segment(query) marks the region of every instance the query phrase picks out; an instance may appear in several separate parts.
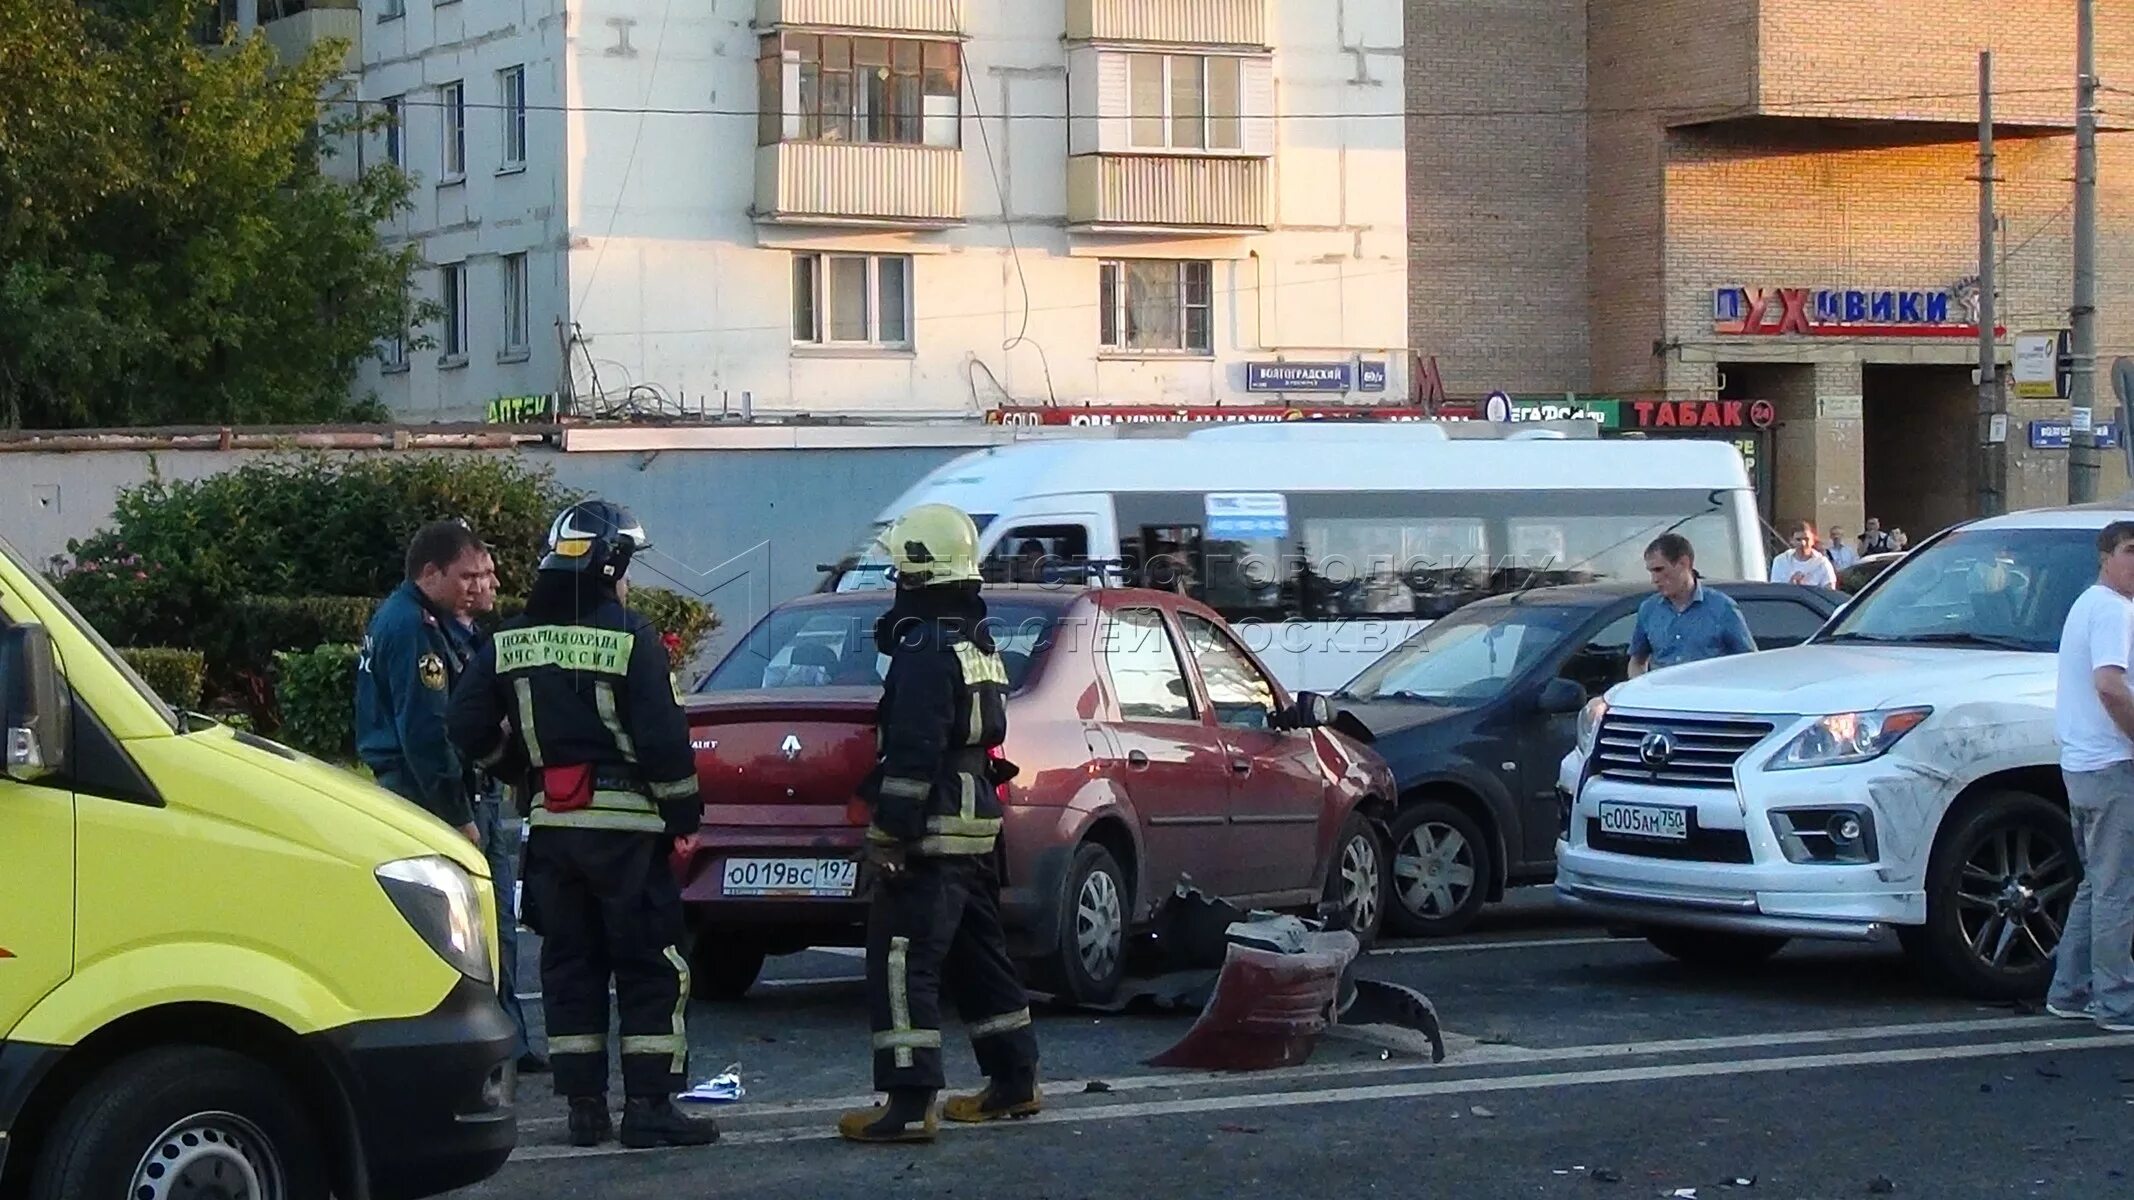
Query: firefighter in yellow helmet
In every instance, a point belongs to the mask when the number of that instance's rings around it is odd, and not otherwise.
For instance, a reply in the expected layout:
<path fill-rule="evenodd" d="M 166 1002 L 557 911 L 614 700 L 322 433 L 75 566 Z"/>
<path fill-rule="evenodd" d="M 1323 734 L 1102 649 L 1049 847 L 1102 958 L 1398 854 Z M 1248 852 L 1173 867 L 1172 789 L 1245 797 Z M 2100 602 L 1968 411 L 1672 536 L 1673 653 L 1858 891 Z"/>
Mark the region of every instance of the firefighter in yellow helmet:
<path fill-rule="evenodd" d="M 1041 1106 L 1036 1079 L 1037 1045 L 1025 994 L 1008 953 L 1000 919 L 996 849 L 1002 814 L 995 788 L 1014 776 L 1015 767 L 989 753 L 1005 742 L 1007 679 L 981 600 L 977 530 L 969 515 L 947 505 L 911 509 L 885 536 L 897 583 L 896 601 L 875 627 L 876 646 L 891 659 L 877 716 L 878 764 L 861 788 L 873 812 L 865 843 L 873 881 L 866 959 L 875 1087 L 887 1097 L 880 1107 L 845 1113 L 838 1122 L 841 1136 L 860 1142 L 929 1142 L 937 1133 L 934 1098 L 944 1084 L 939 996 L 944 976 L 989 1086 L 979 1094 L 951 1098 L 941 1112 L 953 1121 L 976 1122 L 1033 1115 Z"/>

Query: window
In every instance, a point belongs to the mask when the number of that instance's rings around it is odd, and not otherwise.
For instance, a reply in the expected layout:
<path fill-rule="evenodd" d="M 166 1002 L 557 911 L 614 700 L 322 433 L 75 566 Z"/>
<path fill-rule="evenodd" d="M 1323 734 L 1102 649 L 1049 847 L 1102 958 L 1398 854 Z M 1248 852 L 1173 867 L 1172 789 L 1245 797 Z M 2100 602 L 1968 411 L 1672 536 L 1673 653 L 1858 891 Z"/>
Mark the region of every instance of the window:
<path fill-rule="evenodd" d="M 907 256 L 883 256 L 796 254 L 793 271 L 793 335 L 795 343 L 903 348 L 912 345 L 912 260 Z"/>
<path fill-rule="evenodd" d="M 1081 582 L 1088 555 L 1088 535 L 1082 525 L 1058 525 L 1054 526 L 1020 526 L 1007 531 L 981 566 L 984 579 L 990 583 L 1048 583 Z"/>
<path fill-rule="evenodd" d="M 468 312 L 465 263 L 455 263 L 441 267 L 441 301 L 445 311 L 441 347 L 440 362 L 445 365 L 463 365 L 467 355 Z"/>
<path fill-rule="evenodd" d="M 524 253 L 504 255 L 501 261 L 503 309 L 502 344 L 500 356 L 524 356 L 529 348 L 528 256 Z"/>
<path fill-rule="evenodd" d="M 527 150 L 527 115 L 526 78 L 524 65 L 499 72 L 499 90 L 503 128 L 503 146 L 502 167 L 507 170 L 525 166 Z"/>
<path fill-rule="evenodd" d="M 955 43 L 914 39 L 802 33 L 766 36 L 759 61 L 759 143 L 768 145 L 783 141 L 818 141 L 918 145 L 960 147 L 960 50 Z"/>
<path fill-rule="evenodd" d="M 1128 62 L 1130 145 L 1137 150 L 1241 151 L 1243 147 L 1242 60 L 1234 57 L 1133 54 Z"/>
<path fill-rule="evenodd" d="M 1823 626 L 1826 619 L 1816 609 L 1792 600 L 1776 599 L 1743 599 L 1737 602 L 1760 650 L 1785 648 L 1803 643 Z"/>
<path fill-rule="evenodd" d="M 395 167 L 406 170 L 404 120 L 404 96 L 396 95 L 386 98 L 382 103 L 385 118 L 384 127 L 386 159 Z"/>
<path fill-rule="evenodd" d="M 406 370 L 409 364 L 408 341 L 404 330 L 386 339 L 381 345 L 380 356 L 384 370 L 391 372 Z"/>
<path fill-rule="evenodd" d="M 1160 612 L 1152 609 L 1128 609 L 1119 611 L 1107 624 L 1103 659 L 1124 719 L 1194 721 L 1197 716 L 1181 658 Z"/>
<path fill-rule="evenodd" d="M 696 690 L 705 693 L 817 687 L 881 687 L 889 660 L 877 648 L 873 629 L 888 605 L 885 601 L 777 609 L 741 639 Z M 986 628 L 992 632 L 1008 675 L 1010 692 L 1019 691 L 1056 642 L 1057 609 L 989 600 Z"/>
<path fill-rule="evenodd" d="M 401 18 L 405 16 L 405 0 L 381 0 L 379 20 L 383 21 Z"/>
<path fill-rule="evenodd" d="M 1267 678 L 1229 637 L 1213 624 L 1190 613 L 1182 613 L 1181 620 L 1218 723 L 1227 727 L 1260 730 L 1270 730 L 1276 709 L 1275 691 Z"/>
<path fill-rule="evenodd" d="M 463 82 L 453 82 L 442 86 L 439 91 L 442 120 L 442 163 L 445 183 L 464 178 L 466 157 L 465 134 L 465 87 Z"/>
<path fill-rule="evenodd" d="M 1568 657 L 1559 675 L 1582 685 L 1590 697 L 1597 697 L 1628 678 L 1629 646 L 1638 617 L 1634 611 L 1611 623 Z"/>
<path fill-rule="evenodd" d="M 1494 700 L 1525 673 L 1562 646 L 1567 635 L 1593 616 L 1589 609 L 1523 604 L 1515 606 L 1500 600 L 1488 600 L 1464 608 L 1430 625 L 1372 664 L 1342 691 L 1344 695 L 1364 700 L 1384 699 L 1421 702 L 1454 707 L 1474 707 Z M 1580 670 L 1597 677 L 1611 668 L 1604 649 L 1601 661 L 1582 667 L 1575 659 L 1562 673 L 1580 679 Z M 1628 622 L 1622 631 L 1620 670 L 1627 676 Z"/>
<path fill-rule="evenodd" d="M 1138 352 L 1212 354 L 1212 264 L 1207 261 L 1119 260 L 1102 262 L 1100 270 L 1101 345 L 1109 349 Z"/>

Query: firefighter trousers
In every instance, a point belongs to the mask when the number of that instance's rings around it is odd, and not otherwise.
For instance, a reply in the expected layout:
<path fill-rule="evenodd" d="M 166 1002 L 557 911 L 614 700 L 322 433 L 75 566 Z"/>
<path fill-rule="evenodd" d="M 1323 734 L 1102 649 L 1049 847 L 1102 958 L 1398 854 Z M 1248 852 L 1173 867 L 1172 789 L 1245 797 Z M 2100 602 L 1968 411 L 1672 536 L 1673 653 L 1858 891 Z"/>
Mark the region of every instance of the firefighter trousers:
<path fill-rule="evenodd" d="M 876 1090 L 943 1088 L 941 994 L 945 986 L 971 1039 L 980 1070 L 989 1078 L 1037 1064 L 1037 1046 L 1026 995 L 1007 950 L 999 913 L 998 876 L 991 856 L 912 856 L 898 880 L 876 880 L 867 931 L 867 987 L 873 1042 L 873 1074 Z"/>
<path fill-rule="evenodd" d="M 686 1008 L 690 991 L 688 964 L 682 953 L 684 918 L 678 886 L 668 864 L 668 839 L 654 833 L 535 827 L 528 840 L 523 882 L 527 924 L 542 936 L 540 972 L 555 1092 L 565 1097 L 604 1097 L 608 1086 L 609 981 L 612 977 L 619 1015 L 620 1057 L 625 1095 L 635 1098 L 668 1097 L 683 1089 L 687 1058 Z"/>

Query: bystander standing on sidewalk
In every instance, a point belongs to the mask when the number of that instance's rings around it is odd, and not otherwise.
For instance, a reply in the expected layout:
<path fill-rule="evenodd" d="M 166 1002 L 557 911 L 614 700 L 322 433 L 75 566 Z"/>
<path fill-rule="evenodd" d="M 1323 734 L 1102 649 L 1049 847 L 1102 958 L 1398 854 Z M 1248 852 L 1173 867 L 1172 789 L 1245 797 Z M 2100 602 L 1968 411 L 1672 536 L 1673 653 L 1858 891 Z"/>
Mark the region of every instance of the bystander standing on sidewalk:
<path fill-rule="evenodd" d="M 2092 1020 L 2111 1032 L 2134 1032 L 2134 692 L 2129 691 L 2128 668 L 2134 653 L 2134 521 L 2110 523 L 2099 536 L 2100 579 L 2073 604 L 2063 629 L 2058 654 L 2056 732 L 2082 874 L 2057 951 L 2057 968 L 2046 1003 L 2054 1017 Z"/>
<path fill-rule="evenodd" d="M 1837 589 L 1837 569 L 1831 561 L 1818 551 L 1815 529 L 1805 521 L 1795 526 L 1791 539 L 1791 550 L 1773 560 L 1769 576 L 1771 582 Z"/>

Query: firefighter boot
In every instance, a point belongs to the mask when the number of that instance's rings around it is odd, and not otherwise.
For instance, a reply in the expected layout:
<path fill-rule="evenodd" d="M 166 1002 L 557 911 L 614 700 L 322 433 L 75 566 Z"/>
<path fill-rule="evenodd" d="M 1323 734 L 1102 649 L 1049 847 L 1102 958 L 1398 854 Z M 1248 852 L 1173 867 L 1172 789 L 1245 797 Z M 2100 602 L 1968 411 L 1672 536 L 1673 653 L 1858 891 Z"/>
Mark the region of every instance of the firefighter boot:
<path fill-rule="evenodd" d="M 856 1110 L 842 1114 L 837 1125 L 840 1135 L 848 1140 L 867 1143 L 912 1143 L 933 1141 L 937 1135 L 938 1125 L 933 1101 L 935 1093 L 926 1089 L 896 1089 L 889 1092 L 886 1104 L 867 1110 Z"/>
<path fill-rule="evenodd" d="M 568 1130 L 570 1143 L 577 1147 L 593 1147 L 603 1142 L 613 1135 L 614 1127 L 605 1099 L 600 1097 L 574 1097 L 569 1100 Z"/>
<path fill-rule="evenodd" d="M 1034 1067 L 1026 1067 L 1004 1073 L 991 1079 L 985 1091 L 972 1095 L 954 1097 L 945 1104 L 943 1114 L 948 1119 L 963 1123 L 978 1123 L 1003 1119 L 1022 1119 L 1036 1114 L 1043 1109 Z"/>
<path fill-rule="evenodd" d="M 621 1128 L 621 1143 L 627 1149 L 647 1149 L 662 1146 L 680 1147 L 709 1145 L 719 1140 L 720 1132 L 714 1120 L 685 1116 L 669 1098 L 663 1097 L 632 1097 L 627 1100 Z"/>

